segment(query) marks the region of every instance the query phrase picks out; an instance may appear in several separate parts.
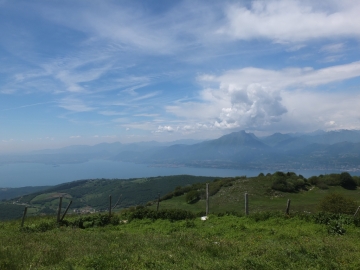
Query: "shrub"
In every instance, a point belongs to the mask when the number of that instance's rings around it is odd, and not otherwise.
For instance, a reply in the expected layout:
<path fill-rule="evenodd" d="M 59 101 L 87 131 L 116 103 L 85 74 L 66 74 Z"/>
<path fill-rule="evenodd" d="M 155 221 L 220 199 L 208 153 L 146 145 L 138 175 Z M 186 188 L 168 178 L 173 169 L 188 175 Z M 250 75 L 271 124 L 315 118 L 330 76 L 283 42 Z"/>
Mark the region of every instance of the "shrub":
<path fill-rule="evenodd" d="M 83 228 L 98 227 L 102 227 L 110 224 L 114 225 L 118 225 L 120 221 L 120 220 L 119 216 L 115 215 L 103 214 L 93 214 L 95 215 L 84 216 L 74 219 L 76 220 L 69 221 L 65 221 L 64 225 L 85 229 Z"/>
<path fill-rule="evenodd" d="M 185 197 L 187 203 L 191 204 L 197 202 L 200 198 L 200 193 L 196 190 L 192 190 L 188 192 Z"/>
<path fill-rule="evenodd" d="M 133 220 L 134 219 L 150 219 L 154 220 L 159 219 L 167 219 L 172 221 L 181 220 L 191 219 L 195 218 L 195 214 L 191 212 L 185 210 L 179 209 L 168 209 L 157 211 L 145 208 L 144 209 L 140 209 L 135 211 L 131 213 L 129 217 L 129 221 Z"/>
<path fill-rule="evenodd" d="M 357 206 L 354 200 L 345 197 L 339 194 L 334 193 L 328 195 L 322 199 L 319 205 L 319 210 L 322 211 L 332 213 L 350 214 L 354 214 L 356 210 Z"/>
<path fill-rule="evenodd" d="M 346 230 L 344 229 L 343 224 L 341 221 L 342 220 L 331 220 L 328 225 L 328 233 L 330 234 L 337 235 L 341 235 L 345 234 Z"/>
<path fill-rule="evenodd" d="M 352 177 L 348 172 L 344 172 L 340 174 L 340 178 L 341 186 L 347 189 L 351 189 L 352 190 L 357 188 L 357 184 Z"/>
<path fill-rule="evenodd" d="M 317 185 L 319 181 L 319 180 L 317 176 L 313 176 L 308 179 L 308 180 L 311 185 Z"/>
<path fill-rule="evenodd" d="M 307 189 L 308 184 L 307 180 L 302 177 L 297 176 L 295 173 L 291 172 L 286 173 L 286 174 L 282 172 L 275 172 L 272 177 L 273 182 L 272 187 L 272 189 L 285 192 L 298 192 L 298 191 L 303 189 Z"/>
<path fill-rule="evenodd" d="M 319 182 L 319 184 L 318 182 L 316 186 L 320 189 L 324 190 L 329 189 L 328 185 L 323 182 Z"/>

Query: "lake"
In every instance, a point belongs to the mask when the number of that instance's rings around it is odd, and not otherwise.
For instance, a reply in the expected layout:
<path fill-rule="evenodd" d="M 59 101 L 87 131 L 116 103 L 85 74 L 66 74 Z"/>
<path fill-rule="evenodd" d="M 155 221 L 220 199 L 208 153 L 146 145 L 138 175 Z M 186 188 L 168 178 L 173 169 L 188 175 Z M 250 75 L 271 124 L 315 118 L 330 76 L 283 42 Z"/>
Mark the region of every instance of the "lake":
<path fill-rule="evenodd" d="M 76 164 L 61 164 L 56 166 L 37 163 L 19 163 L 0 165 L 0 187 L 15 187 L 32 186 L 53 185 L 76 180 L 86 179 L 107 178 L 109 179 L 116 178 L 122 179 L 161 176 L 188 174 L 188 175 L 229 177 L 246 175 L 247 177 L 256 176 L 261 172 L 266 173 L 275 171 L 244 170 L 230 169 L 201 168 L 183 167 L 152 167 L 145 164 L 138 164 L 123 162 L 118 162 L 103 160 L 90 160 L 92 161 Z M 301 174 L 306 177 L 327 173 L 332 173 L 329 171 L 300 170 L 302 171 L 294 171 L 298 174 Z"/>

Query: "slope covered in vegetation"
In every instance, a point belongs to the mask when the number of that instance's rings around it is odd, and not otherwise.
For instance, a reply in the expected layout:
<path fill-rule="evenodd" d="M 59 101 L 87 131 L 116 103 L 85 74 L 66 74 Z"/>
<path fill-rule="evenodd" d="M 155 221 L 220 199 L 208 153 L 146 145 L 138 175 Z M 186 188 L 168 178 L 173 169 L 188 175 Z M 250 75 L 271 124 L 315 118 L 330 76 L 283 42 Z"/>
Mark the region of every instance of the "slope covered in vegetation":
<path fill-rule="evenodd" d="M 165 194 L 175 189 L 176 187 L 196 183 L 211 182 L 216 177 L 207 177 L 184 175 L 179 175 L 175 176 L 169 176 L 134 179 L 95 179 L 74 181 L 51 187 L 45 190 L 33 193 L 4 202 L 0 205 L 0 220 L 8 219 L 16 217 L 21 217 L 24 207 L 28 205 L 28 212 L 30 215 L 55 214 L 57 210 L 59 202 L 59 196 L 63 197 L 63 208 L 72 200 L 71 211 L 82 212 L 81 213 L 107 210 L 109 206 L 109 195 L 112 195 L 114 206 L 118 201 L 117 209 L 124 208 L 135 205 L 141 205 L 158 197 L 158 194 Z M 13 211 L 10 216 L 6 209 L 15 204 L 22 207 L 12 207 Z"/>

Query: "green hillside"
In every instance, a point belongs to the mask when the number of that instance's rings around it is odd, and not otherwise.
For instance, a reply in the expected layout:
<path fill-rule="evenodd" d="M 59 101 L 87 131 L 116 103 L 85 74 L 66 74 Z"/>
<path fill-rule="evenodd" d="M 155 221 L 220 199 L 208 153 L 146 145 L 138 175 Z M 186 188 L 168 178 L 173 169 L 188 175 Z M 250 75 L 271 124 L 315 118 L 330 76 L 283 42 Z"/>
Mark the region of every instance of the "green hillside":
<path fill-rule="evenodd" d="M 248 193 L 250 212 L 285 210 L 288 198 L 291 200 L 291 211 L 312 212 L 317 211 L 318 204 L 326 195 L 334 193 L 340 194 L 355 201 L 360 206 L 359 176 L 351 177 L 348 173 L 313 176 L 306 180 L 303 176 L 292 173 L 277 172 L 273 174 L 261 174 L 257 177 L 246 178 L 246 176 L 230 178 L 200 177 L 185 175 L 122 180 L 118 179 L 101 179 L 83 180 L 71 182 L 52 187 L 46 190 L 33 193 L 0 204 L 0 220 L 20 218 L 26 205 L 28 209 L 28 215 L 55 215 L 59 202 L 59 196 L 63 198 L 62 211 L 72 201 L 70 213 L 89 213 L 107 211 L 109 206 L 109 195 L 112 195 L 112 206 L 115 206 L 114 211 L 139 205 L 146 205 L 151 209 L 156 209 L 158 193 L 161 197 L 160 209 L 182 209 L 196 213 L 205 212 L 205 183 L 209 183 L 210 205 L 210 213 L 244 212 L 244 194 Z M 350 186 L 344 185 L 341 179 L 344 175 L 350 178 Z M 189 199 L 190 194 L 196 197 Z"/>
<path fill-rule="evenodd" d="M 50 188 L 49 186 L 38 186 L 32 187 L 34 186 L 27 186 L 29 187 L 11 188 L 0 188 L 0 201 L 8 200 L 14 198 L 25 195 L 43 190 Z"/>
<path fill-rule="evenodd" d="M 119 185 L 123 190 L 132 190 L 137 197 L 144 196 L 142 206 L 132 207 L 113 213 L 101 213 L 78 215 L 67 215 L 63 221 L 57 223 L 54 215 L 26 217 L 24 226 L 20 227 L 20 220 L 0 221 L 0 269 L 360 269 L 358 240 L 360 236 L 360 217 L 353 217 L 354 211 L 359 204 L 359 177 L 352 177 L 346 173 L 315 176 L 307 179 L 293 173 L 277 172 L 250 178 L 245 177 L 225 178 L 196 178 L 189 176 L 175 176 L 166 178 L 132 179 L 123 184 L 123 180 L 87 180 L 68 183 L 50 189 L 43 193 L 38 193 L 21 198 L 34 208 L 46 206 L 51 209 L 57 205 L 59 195 L 63 196 L 64 202 L 77 197 L 82 204 L 86 198 L 102 198 L 107 201 L 109 191 L 114 192 Z M 209 182 L 210 212 L 206 221 L 200 219 L 205 209 L 205 182 Z M 329 209 L 350 214 L 318 212 L 318 207 L 325 201 L 335 208 Z M 154 199 L 160 187 L 156 186 L 167 183 L 169 189 L 163 188 L 159 211 Z M 244 215 L 244 192 L 249 194 L 250 215 Z M 291 199 L 291 210 L 289 215 L 284 213 L 287 198 Z M 16 208 L 25 206 L 14 203 L 5 206 Z M 337 196 L 327 196 L 336 192 Z M 333 198 L 338 198 L 333 206 Z M 145 193 L 153 194 L 146 197 Z M 102 206 L 100 199 L 98 206 Z M 181 180 L 183 185 L 178 185 Z"/>
<path fill-rule="evenodd" d="M 230 212 L 244 212 L 245 193 L 248 193 L 250 212 L 273 211 L 285 211 L 287 204 L 287 200 L 290 199 L 291 203 L 290 207 L 291 211 L 312 212 L 318 211 L 318 203 L 326 196 L 333 193 L 340 194 L 355 201 L 357 205 L 360 205 L 360 189 L 356 187 L 360 184 L 358 176 L 351 177 L 355 185 L 353 188 L 343 187 L 341 183 L 340 174 L 334 174 L 315 176 L 306 179 L 301 176 L 291 173 L 285 174 L 277 171 L 277 173 L 248 178 L 244 177 L 218 179 L 209 184 L 210 193 L 209 204 L 210 213 L 216 214 Z M 178 196 L 169 196 L 171 198 L 162 200 L 160 205 L 162 209 L 182 209 L 195 212 L 204 212 L 206 207 L 205 192 L 205 183 L 194 187 L 199 193 L 199 200 L 192 202 L 187 202 L 187 193 L 181 194 L 180 189 L 169 194 L 173 194 L 178 193 Z M 186 187 L 185 189 L 188 193 L 191 187 Z M 219 188 L 218 188 L 221 183 L 225 183 Z M 150 206 L 154 209 L 157 205 Z M 216 189 L 216 193 L 211 191 Z M 298 189 L 295 185 L 299 185 Z"/>
<path fill-rule="evenodd" d="M 118 202 L 115 210 L 137 205 L 143 205 L 152 200 L 169 192 L 179 186 L 184 186 L 199 182 L 209 182 L 215 179 L 215 177 L 205 177 L 185 175 L 180 175 L 176 176 L 169 176 L 134 179 L 102 179 L 80 180 L 59 185 L 37 192 L 4 202 L 0 204 L 0 220 L 16 218 L 21 217 L 24 207 L 28 205 L 28 215 L 50 215 L 55 214 L 59 203 L 59 196 L 63 197 L 63 205 L 64 209 L 72 200 L 71 211 L 81 212 L 82 213 L 107 210 L 109 206 L 109 195 L 112 195 L 113 206 Z M 7 210 L 11 207 L 12 211 Z"/>

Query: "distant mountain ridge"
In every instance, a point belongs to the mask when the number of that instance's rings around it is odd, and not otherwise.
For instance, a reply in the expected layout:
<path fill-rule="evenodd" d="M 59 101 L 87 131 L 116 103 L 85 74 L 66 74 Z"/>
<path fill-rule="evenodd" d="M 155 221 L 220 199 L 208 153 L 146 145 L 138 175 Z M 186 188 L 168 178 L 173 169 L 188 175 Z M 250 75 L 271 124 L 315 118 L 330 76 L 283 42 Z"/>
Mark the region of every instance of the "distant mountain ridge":
<path fill-rule="evenodd" d="M 278 170 L 290 169 L 350 170 L 355 171 L 360 170 L 360 130 L 354 130 L 318 131 L 306 134 L 289 134 L 275 133 L 269 136 L 259 137 L 244 130 L 228 134 L 216 139 L 201 142 L 188 140 L 176 141 L 171 143 L 147 142 L 124 144 L 119 142 L 111 143 L 103 143 L 92 146 L 82 145 L 69 146 L 61 149 L 35 151 L 27 155 L 17 156 L 0 156 L 0 163 L 23 162 L 38 162 L 52 164 L 72 163 L 85 162 L 92 159 L 101 159 L 149 164 L 160 166 L 182 166 L 228 168 L 249 169 L 267 169 Z"/>

